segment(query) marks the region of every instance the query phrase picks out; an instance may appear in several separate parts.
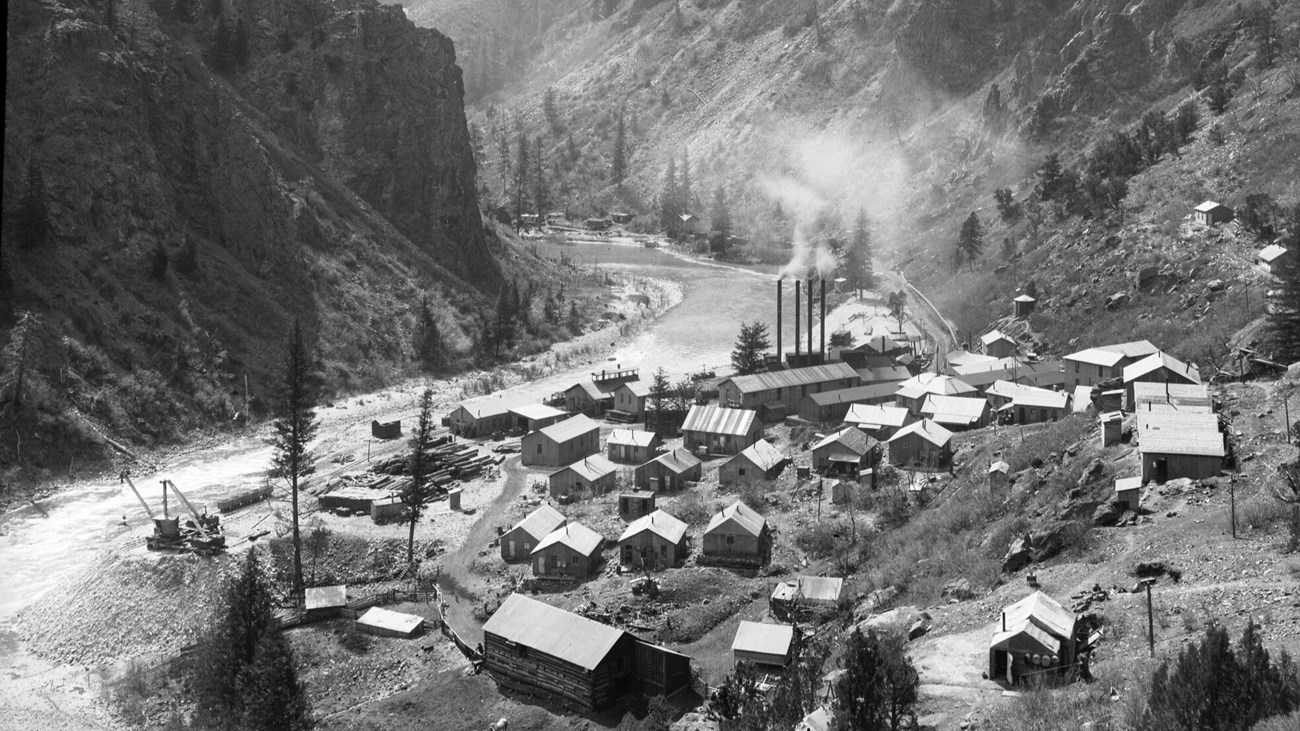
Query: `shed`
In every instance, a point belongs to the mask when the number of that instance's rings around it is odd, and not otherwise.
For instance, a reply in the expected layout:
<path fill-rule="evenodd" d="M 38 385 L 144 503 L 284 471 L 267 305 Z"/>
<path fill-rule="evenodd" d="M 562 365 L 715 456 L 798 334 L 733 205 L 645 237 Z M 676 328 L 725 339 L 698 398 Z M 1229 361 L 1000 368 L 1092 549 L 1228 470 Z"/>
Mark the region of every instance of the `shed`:
<path fill-rule="evenodd" d="M 371 426 L 371 434 L 374 438 L 387 440 L 400 438 L 402 435 L 401 424 L 400 420 L 396 420 L 382 423 L 372 419 Z"/>
<path fill-rule="evenodd" d="M 604 540 L 602 536 L 579 523 L 572 523 L 561 526 L 544 538 L 532 552 L 531 557 L 533 575 L 539 577 L 580 578 L 588 576 L 597 568 Z"/>
<path fill-rule="evenodd" d="M 838 607 L 844 581 L 842 577 L 798 576 L 794 580 L 777 583 L 768 601 L 774 611 L 787 615 L 798 608 L 825 610 L 832 610 Z"/>
<path fill-rule="evenodd" d="M 1021 295 L 1014 298 L 1014 317 L 1021 318 L 1027 317 L 1035 311 L 1036 305 L 1036 299 L 1028 295 Z"/>
<path fill-rule="evenodd" d="M 1219 475 L 1222 468 L 1223 459 L 1227 454 L 1223 435 L 1219 430 L 1218 418 L 1214 414 L 1159 411 L 1137 412 L 1138 449 L 1142 462 L 1142 481 L 1160 483 L 1179 478 L 1202 479 Z"/>
<path fill-rule="evenodd" d="M 650 492 L 636 491 L 638 492 L 622 493 L 618 496 L 618 514 L 625 519 L 635 519 L 654 512 L 657 506 L 657 500 L 656 493 Z"/>
<path fill-rule="evenodd" d="M 618 466 L 600 454 L 594 454 L 567 466 L 551 474 L 548 479 L 550 495 L 557 500 L 565 501 L 593 495 L 603 494 L 613 489 L 617 480 Z"/>
<path fill-rule="evenodd" d="M 1152 383 L 1201 384 L 1201 380 L 1197 366 L 1187 364 L 1163 352 L 1157 352 L 1124 368 L 1123 374 L 1126 402 L 1131 410 L 1135 402 L 1135 393 L 1134 384 L 1141 382 Z"/>
<path fill-rule="evenodd" d="M 1122 437 L 1123 413 L 1119 411 L 1111 411 L 1099 414 L 1099 421 L 1101 426 L 1102 446 L 1105 447 L 1120 443 Z"/>
<path fill-rule="evenodd" d="M 1270 244 L 1259 251 L 1256 257 L 1256 264 L 1259 269 L 1267 274 L 1274 275 L 1279 274 L 1277 270 L 1283 259 L 1288 259 L 1293 256 L 1287 248 L 1276 244 Z"/>
<path fill-rule="evenodd" d="M 1206 200 L 1193 209 L 1193 218 L 1196 223 L 1208 226 L 1220 223 L 1232 222 L 1234 215 L 1232 208 L 1211 200 Z"/>
<path fill-rule="evenodd" d="M 423 626 L 424 619 L 420 616 L 392 611 L 376 606 L 369 609 L 356 620 L 357 629 L 368 634 L 387 637 L 411 638 L 419 634 Z"/>
<path fill-rule="evenodd" d="M 651 389 L 651 383 L 638 380 L 619 383 L 612 392 L 614 408 L 632 416 L 634 421 L 638 421 L 644 418 L 646 401 Z"/>
<path fill-rule="evenodd" d="M 463 403 L 449 415 L 448 419 L 453 434 L 470 438 L 478 438 L 490 436 L 495 432 L 508 431 L 513 425 L 513 417 L 509 411 L 509 407 L 496 398 L 483 401 Z"/>
<path fill-rule="evenodd" d="M 752 663 L 760 669 L 784 670 L 794 656 L 795 632 L 794 627 L 790 625 L 741 621 L 732 644 L 733 663 L 737 665 L 743 662 Z"/>
<path fill-rule="evenodd" d="M 833 472 L 846 472 L 855 476 L 863 467 L 870 465 L 870 456 L 872 452 L 869 438 L 855 427 L 848 426 L 826 436 L 812 448 L 812 465 L 814 470 L 828 473 Z"/>
<path fill-rule="evenodd" d="M 703 446 L 710 454 L 736 454 L 757 441 L 761 437 L 762 427 L 755 410 L 727 408 L 713 405 L 693 405 L 688 413 L 682 427 L 684 447 L 693 452 Z"/>
<path fill-rule="evenodd" d="M 631 463 L 642 463 L 652 458 L 663 443 L 657 432 L 629 429 L 613 429 L 605 445 L 608 458 L 613 461 Z"/>
<path fill-rule="evenodd" d="M 1018 345 L 1015 339 L 997 330 L 994 330 L 981 336 L 980 340 L 985 354 L 997 358 L 1013 357 L 1018 349 Z"/>
<path fill-rule="evenodd" d="M 702 461 L 684 449 L 676 449 L 658 456 L 634 469 L 634 483 L 638 488 L 659 491 L 675 491 L 684 488 L 687 482 L 696 482 L 702 478 Z"/>
<path fill-rule="evenodd" d="M 1075 661 L 1075 641 L 1076 615 L 1042 592 L 1034 593 L 1005 608 L 1001 614 L 990 644 L 988 677 L 1014 684 L 1026 674 L 1052 668 L 1070 667 Z"/>
<path fill-rule="evenodd" d="M 507 561 L 526 559 L 531 555 L 533 548 L 552 532 L 566 523 L 567 519 L 558 510 L 548 505 L 543 505 L 532 512 L 509 531 L 501 536 L 500 543 L 502 558 Z"/>
<path fill-rule="evenodd" d="M 630 223 L 634 218 L 634 214 L 625 212 L 611 212 L 610 217 L 615 224 L 624 225 Z"/>
<path fill-rule="evenodd" d="M 335 616 L 347 605 L 346 585 L 333 585 L 335 586 L 311 587 L 305 589 L 305 609 L 307 617 L 311 619 Z"/>
<path fill-rule="evenodd" d="M 719 484 L 724 485 L 732 485 L 751 480 L 769 480 L 779 476 L 788 462 L 788 458 L 767 440 L 761 439 L 719 466 Z"/>
<path fill-rule="evenodd" d="M 599 425 L 585 416 L 579 415 L 525 435 L 521 442 L 521 462 L 526 466 L 532 465 L 557 467 L 569 464 L 600 452 Z"/>
<path fill-rule="evenodd" d="M 770 529 L 764 517 L 742 502 L 738 501 L 713 516 L 703 535 L 703 554 L 708 557 L 757 563 L 765 562 L 770 550 Z"/>
<path fill-rule="evenodd" d="M 627 527 L 618 540 L 618 554 L 622 565 L 652 569 L 678 566 L 685 559 L 687 524 L 662 510 L 657 510 L 636 520 Z"/>
<path fill-rule="evenodd" d="M 878 441 L 887 441 L 902 427 L 915 421 L 915 417 L 905 408 L 889 405 L 865 404 L 852 405 L 844 418 L 845 424 L 854 426 Z"/>
<path fill-rule="evenodd" d="M 1002 460 L 993 461 L 988 470 L 988 483 L 991 492 L 995 492 L 1005 487 L 1008 479 L 1010 468 L 1009 464 Z"/>
<path fill-rule="evenodd" d="M 557 408 L 543 404 L 528 404 L 510 408 L 509 413 L 513 416 L 515 421 L 514 426 L 521 429 L 526 433 L 538 430 L 567 419 L 570 414 Z"/>
<path fill-rule="evenodd" d="M 1136 513 L 1139 508 L 1142 479 L 1139 475 L 1133 477 L 1119 478 L 1115 479 L 1115 500 L 1125 509 Z"/>
<path fill-rule="evenodd" d="M 940 425 L 928 420 L 922 420 L 911 424 L 899 430 L 888 442 L 890 461 L 895 464 L 904 465 L 915 464 L 936 467 L 946 466 L 951 462 L 952 452 L 951 444 L 952 432 Z"/>

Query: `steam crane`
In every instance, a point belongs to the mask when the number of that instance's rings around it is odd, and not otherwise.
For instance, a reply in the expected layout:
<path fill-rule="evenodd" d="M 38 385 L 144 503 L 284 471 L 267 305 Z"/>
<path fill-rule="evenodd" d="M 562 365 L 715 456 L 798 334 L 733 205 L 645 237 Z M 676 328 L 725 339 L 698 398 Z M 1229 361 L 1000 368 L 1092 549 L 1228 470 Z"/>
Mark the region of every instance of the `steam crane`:
<path fill-rule="evenodd" d="M 154 533 L 146 538 L 146 547 L 151 550 L 191 551 L 205 555 L 211 555 L 225 549 L 225 536 L 220 529 L 218 517 L 201 514 L 195 510 L 186 497 L 168 480 L 163 480 L 163 515 L 159 518 L 149 506 L 131 479 L 127 470 L 119 474 L 119 481 L 127 484 L 154 524 Z M 182 516 L 171 517 L 168 511 L 167 492 L 170 487 L 191 515 L 182 524 Z"/>

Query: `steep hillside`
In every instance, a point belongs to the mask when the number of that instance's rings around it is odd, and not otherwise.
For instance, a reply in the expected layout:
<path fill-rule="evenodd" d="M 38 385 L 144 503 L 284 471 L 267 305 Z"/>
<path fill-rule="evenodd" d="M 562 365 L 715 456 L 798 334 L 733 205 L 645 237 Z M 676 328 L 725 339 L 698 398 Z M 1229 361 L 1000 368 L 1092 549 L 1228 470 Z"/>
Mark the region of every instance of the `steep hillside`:
<path fill-rule="evenodd" d="M 501 278 L 475 199 L 475 166 L 467 143 L 460 76 L 449 39 L 406 22 L 399 10 L 371 2 L 327 3 L 311 0 L 146 4 L 138 0 L 99 3 L 23 0 L 9 4 L 5 128 L 3 326 L 7 332 L 18 312 L 35 313 L 23 344 L 12 333 L 6 361 L 5 416 L 14 418 L 0 454 L 7 465 L 22 460 L 61 470 L 99 449 L 103 435 L 130 445 L 175 435 L 179 430 L 229 421 L 245 411 L 246 388 L 254 415 L 263 414 L 288 329 L 299 320 L 317 343 L 330 385 L 341 391 L 376 385 L 411 370 L 415 315 L 427 295 L 450 360 L 473 348 L 479 311 L 489 308 Z M 49 233 L 34 236 L 22 214 L 34 191 L 44 191 Z"/>
<path fill-rule="evenodd" d="M 658 208 L 669 161 L 690 171 L 689 209 L 708 214 L 722 187 L 738 233 L 755 242 L 739 254 L 780 264 L 793 233 L 847 239 L 860 208 L 875 230 L 876 256 L 934 293 L 963 330 L 982 330 L 1031 277 L 1051 295 L 1038 325 L 1045 347 L 1171 325 L 1168 348 L 1194 329 L 1202 339 L 1179 353 L 1198 358 L 1244 322 L 1206 300 L 1245 301 L 1247 288 L 1268 289 L 1249 269 L 1255 238 L 1232 227 L 1221 233 L 1179 227 L 1190 208 L 1208 197 L 1236 207 L 1251 193 L 1267 193 L 1283 207 L 1296 202 L 1300 141 L 1293 132 L 1300 117 L 1300 11 L 1294 4 L 1132 0 L 1043 0 L 1036 2 L 937 0 L 805 2 L 715 0 L 518 3 L 407 0 L 409 17 L 445 27 L 464 52 L 484 198 L 513 209 L 517 200 L 518 139 L 540 152 L 546 200 L 589 216 L 628 206 L 647 230 L 663 227 Z M 1178 151 L 1156 153 L 1122 178 L 1127 192 L 1112 207 L 1049 205 L 1030 217 L 1000 222 L 992 193 L 1006 187 L 1022 206 L 1037 207 L 1035 169 L 1052 152 L 1088 186 L 1086 159 L 1094 145 L 1133 127 L 1149 112 L 1172 113 L 1187 101 L 1200 121 Z M 1140 305 L 1098 315 L 1099 301 L 1120 291 L 1135 296 L 1134 258 L 1165 273 L 1165 288 L 1147 291 Z M 977 259 L 955 272 L 954 251 L 961 223 L 975 210 L 983 222 L 985 246 Z M 619 115 L 625 120 L 630 160 L 624 185 L 616 186 L 611 172 Z M 1204 292 L 1215 278 L 1225 284 L 1193 304 L 1176 293 Z M 532 207 L 535 169 L 523 187 L 523 207 Z"/>

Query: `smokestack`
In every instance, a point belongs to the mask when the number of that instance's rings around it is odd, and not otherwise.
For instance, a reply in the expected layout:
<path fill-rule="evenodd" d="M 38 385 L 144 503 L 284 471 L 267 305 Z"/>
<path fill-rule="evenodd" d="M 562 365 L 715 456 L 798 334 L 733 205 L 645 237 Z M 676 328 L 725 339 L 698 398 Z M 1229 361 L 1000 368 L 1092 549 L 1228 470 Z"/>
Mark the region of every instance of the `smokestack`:
<path fill-rule="evenodd" d="M 778 364 L 781 362 L 783 344 L 782 333 L 783 283 L 782 279 L 778 277 L 776 284 L 776 291 L 777 295 L 776 304 L 776 357 Z"/>
<path fill-rule="evenodd" d="M 794 323 L 795 327 L 794 331 L 795 355 L 799 355 L 801 351 L 800 334 L 800 309 L 801 305 L 800 298 L 800 280 L 795 278 L 794 285 L 794 294 L 795 312 Z"/>
<path fill-rule="evenodd" d="M 807 353 L 811 356 L 813 352 L 813 317 L 814 291 L 812 277 L 810 276 L 806 286 L 807 292 Z"/>
<path fill-rule="evenodd" d="M 825 359 L 826 351 L 826 335 L 825 331 L 826 315 L 826 281 L 823 277 L 820 282 L 820 296 L 821 300 L 820 307 L 821 324 L 820 329 L 821 341 L 820 343 L 823 359 Z"/>

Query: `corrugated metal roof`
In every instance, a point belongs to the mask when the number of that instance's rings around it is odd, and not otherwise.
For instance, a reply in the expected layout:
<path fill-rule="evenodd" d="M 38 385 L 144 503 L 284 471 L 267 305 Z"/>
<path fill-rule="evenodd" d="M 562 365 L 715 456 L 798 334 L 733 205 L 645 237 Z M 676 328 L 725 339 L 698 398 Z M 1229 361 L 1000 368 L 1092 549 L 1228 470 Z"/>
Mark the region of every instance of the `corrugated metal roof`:
<path fill-rule="evenodd" d="M 1209 212 L 1225 206 L 1215 201 L 1207 200 L 1196 206 L 1195 210 L 1202 212 Z"/>
<path fill-rule="evenodd" d="M 381 628 L 405 634 L 413 634 L 424 621 L 420 616 L 392 611 L 376 606 L 369 609 L 355 621 L 360 624 Z"/>
<path fill-rule="evenodd" d="M 737 501 L 713 516 L 705 531 L 706 534 L 725 523 L 729 521 L 733 521 L 744 530 L 755 537 L 759 537 L 766 524 L 765 518 L 742 502 Z"/>
<path fill-rule="evenodd" d="M 805 396 L 819 407 L 840 403 L 847 403 L 851 404 L 866 400 L 885 398 L 895 395 L 899 389 L 899 382 L 888 382 L 831 391 L 826 391 Z"/>
<path fill-rule="evenodd" d="M 1183 410 L 1208 412 L 1212 410 L 1212 399 L 1205 384 L 1137 382 L 1133 384 L 1135 411 L 1148 410 L 1147 404 L 1167 404 L 1174 408 Z"/>
<path fill-rule="evenodd" d="M 598 424 L 584 415 L 578 415 L 541 429 L 539 433 L 559 443 L 563 443 L 594 430 L 599 430 Z"/>
<path fill-rule="evenodd" d="M 325 608 L 340 607 L 346 604 L 346 585 L 336 585 L 321 587 L 310 587 L 305 589 L 305 608 L 309 610 Z"/>
<path fill-rule="evenodd" d="M 747 459 L 765 472 L 773 468 L 787 458 L 773 445 L 765 440 L 761 439 L 738 454 L 733 460 L 742 457 Z"/>
<path fill-rule="evenodd" d="M 652 445 L 657 436 L 655 432 L 641 430 L 625 429 L 614 429 L 611 433 L 607 441 L 607 445 L 644 447 L 648 447 Z"/>
<path fill-rule="evenodd" d="M 606 397 L 606 395 L 594 382 L 588 381 L 579 381 L 564 391 L 566 395 L 573 390 L 578 389 L 584 392 L 592 399 L 598 401 Z"/>
<path fill-rule="evenodd" d="M 897 393 L 900 398 L 915 399 L 930 394 L 953 396 L 974 392 L 978 390 L 961 380 L 950 376 L 927 373 L 922 373 L 902 383 Z"/>
<path fill-rule="evenodd" d="M 601 454 L 594 454 L 563 468 L 552 475 L 567 471 L 572 471 L 587 481 L 595 481 L 615 472 L 620 468 Z"/>
<path fill-rule="evenodd" d="M 988 402 L 982 398 L 974 398 L 938 395 L 929 395 L 921 408 L 922 413 L 930 415 L 931 420 L 941 423 L 968 424 L 976 423 L 983 418 L 988 407 Z"/>
<path fill-rule="evenodd" d="M 840 446 L 850 450 L 860 456 L 866 454 L 869 450 L 869 439 L 864 433 L 855 427 L 849 426 L 826 436 L 813 447 L 811 451 L 815 452 L 832 445 Z"/>
<path fill-rule="evenodd" d="M 548 505 L 542 505 L 531 513 L 516 525 L 515 529 L 521 528 L 530 535 L 538 539 L 545 537 L 566 522 L 567 518 L 556 509 Z"/>
<path fill-rule="evenodd" d="M 678 448 L 663 454 L 650 461 L 662 465 L 669 470 L 679 475 L 684 473 L 703 463 L 686 449 Z"/>
<path fill-rule="evenodd" d="M 889 441 L 892 442 L 913 434 L 917 435 L 937 446 L 941 447 L 947 444 L 953 436 L 952 432 L 940 425 L 928 419 L 923 419 L 900 429 Z"/>
<path fill-rule="evenodd" d="M 1174 373 L 1195 383 L 1199 384 L 1201 380 L 1197 368 L 1185 363 L 1163 352 L 1157 352 L 1124 368 L 1123 375 L 1124 382 L 1128 383 L 1158 370 L 1163 367 Z"/>
<path fill-rule="evenodd" d="M 743 436 L 752 432 L 757 412 L 746 409 L 735 409 L 711 405 L 697 405 L 692 406 L 682 427 L 682 431 L 696 431 L 715 434 Z"/>
<path fill-rule="evenodd" d="M 556 529 L 542 539 L 532 553 L 535 554 L 554 544 L 562 544 L 585 556 L 589 556 L 595 553 L 600 547 L 603 540 L 603 536 L 577 522 L 567 524 Z"/>
<path fill-rule="evenodd" d="M 568 412 L 543 404 L 529 404 L 509 408 L 509 412 L 521 418 L 531 420 L 540 420 L 566 416 Z"/>
<path fill-rule="evenodd" d="M 842 590 L 844 579 L 839 577 L 799 576 L 797 580 L 798 588 L 797 596 L 811 601 L 825 603 L 834 603 L 838 601 Z"/>
<path fill-rule="evenodd" d="M 634 521 L 628 526 L 618 539 L 621 542 L 644 531 L 648 530 L 670 542 L 675 544 L 681 541 L 687 529 L 687 524 L 661 509 L 657 510 Z"/>
<path fill-rule="evenodd" d="M 1142 486 L 1142 479 L 1140 475 L 1135 477 L 1117 478 L 1115 481 L 1115 491 L 1120 492 L 1129 490 L 1138 489 Z"/>
<path fill-rule="evenodd" d="M 906 408 L 888 405 L 866 404 L 856 404 L 851 406 L 844 420 L 845 423 L 853 423 L 861 428 L 874 429 L 886 427 L 900 427 L 907 423 L 910 413 Z"/>
<path fill-rule="evenodd" d="M 1212 413 L 1158 410 L 1137 412 L 1139 452 L 1146 454 L 1152 453 L 1223 457 L 1226 453 L 1223 436 L 1219 431 L 1218 417 Z"/>
<path fill-rule="evenodd" d="M 484 632 L 499 636 L 509 641 L 558 658 L 587 670 L 594 670 L 626 633 L 620 630 L 519 594 L 511 594 L 482 628 Z"/>
<path fill-rule="evenodd" d="M 1066 640 L 1072 640 L 1077 616 L 1065 608 L 1059 603 L 1041 591 L 1037 591 L 1005 608 L 1003 614 L 1008 632 L 1027 621 L 1031 622 L 1055 637 Z"/>
<path fill-rule="evenodd" d="M 1063 360 L 1074 362 L 1111 367 L 1124 358 L 1124 354 L 1099 347 L 1095 347 L 1065 355 Z"/>
<path fill-rule="evenodd" d="M 1013 338 L 997 330 L 994 330 L 981 336 L 980 340 L 983 345 L 987 346 L 999 341 L 1004 340 L 1014 343 L 1016 342 Z"/>
<path fill-rule="evenodd" d="M 745 394 L 806 385 L 844 379 L 858 379 L 858 374 L 851 366 L 843 362 L 733 377 L 728 379 L 740 392 Z"/>
<path fill-rule="evenodd" d="M 460 407 L 464 409 L 470 415 L 475 418 L 484 418 L 498 415 L 502 415 L 509 412 L 510 408 L 499 399 L 487 399 L 482 401 L 462 403 Z"/>
<path fill-rule="evenodd" d="M 761 623 L 743 620 L 738 627 L 732 646 L 733 653 L 737 651 L 780 656 L 787 656 L 790 651 L 795 629 L 790 625 Z"/>
<path fill-rule="evenodd" d="M 1159 348 L 1146 339 L 1135 341 L 1130 341 L 1123 343 L 1101 346 L 1103 349 L 1119 353 L 1131 358 L 1141 358 L 1159 352 Z"/>

